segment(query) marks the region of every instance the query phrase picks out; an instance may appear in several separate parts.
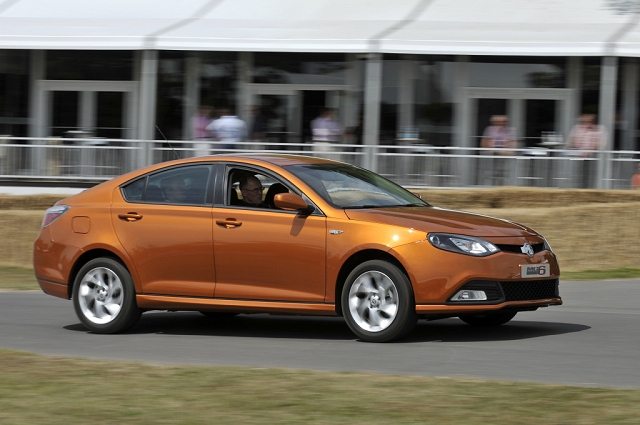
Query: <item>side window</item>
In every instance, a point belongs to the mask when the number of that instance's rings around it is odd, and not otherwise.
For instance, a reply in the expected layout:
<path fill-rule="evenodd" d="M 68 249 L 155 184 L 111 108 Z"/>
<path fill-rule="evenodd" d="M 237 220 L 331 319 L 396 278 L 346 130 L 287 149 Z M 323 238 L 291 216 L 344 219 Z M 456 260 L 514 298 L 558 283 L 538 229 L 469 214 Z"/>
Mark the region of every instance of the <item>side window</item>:
<path fill-rule="evenodd" d="M 210 174 L 212 165 L 191 165 L 193 166 L 178 167 L 156 173 L 134 181 L 122 187 L 122 192 L 125 199 L 130 202 L 141 202 L 192 205 L 205 205 L 206 201 Z"/>
<path fill-rule="evenodd" d="M 287 193 L 291 191 L 282 183 L 267 174 L 263 174 L 252 170 L 237 168 L 230 169 L 227 181 L 228 185 L 225 204 L 253 208 L 279 209 L 274 205 L 274 198 L 277 193 Z"/>
<path fill-rule="evenodd" d="M 206 197 L 211 169 L 211 165 L 193 165 L 191 166 L 179 167 L 156 173 L 149 176 L 144 199 L 146 202 L 177 204 L 200 205 L 206 204 Z"/>
<path fill-rule="evenodd" d="M 140 179 L 133 181 L 122 187 L 123 197 L 128 201 L 133 202 L 137 202 L 142 201 L 146 182 L 146 178 L 140 178 Z"/>

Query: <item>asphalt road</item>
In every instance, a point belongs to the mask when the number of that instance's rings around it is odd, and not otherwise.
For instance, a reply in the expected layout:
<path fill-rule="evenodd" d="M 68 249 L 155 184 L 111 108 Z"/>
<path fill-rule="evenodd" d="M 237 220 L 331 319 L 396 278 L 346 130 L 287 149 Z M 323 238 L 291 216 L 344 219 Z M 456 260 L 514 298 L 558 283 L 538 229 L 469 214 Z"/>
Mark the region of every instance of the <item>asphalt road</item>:
<path fill-rule="evenodd" d="M 408 338 L 398 342 L 383 344 L 364 343 L 355 339 L 341 318 L 256 315 L 241 315 L 227 321 L 216 321 L 192 312 L 146 312 L 130 333 L 116 335 L 99 335 L 88 333 L 74 316 L 72 303 L 36 292 L 0 292 L 0 348 L 27 351 L 43 354 L 114 360 L 127 360 L 163 363 L 265 367 L 284 367 L 319 370 L 375 372 L 379 373 L 482 378 L 607 387 L 640 388 L 640 280 L 588 282 L 561 282 L 561 294 L 566 304 L 519 314 L 507 325 L 491 329 L 475 329 L 456 319 L 429 322 L 421 321 Z"/>

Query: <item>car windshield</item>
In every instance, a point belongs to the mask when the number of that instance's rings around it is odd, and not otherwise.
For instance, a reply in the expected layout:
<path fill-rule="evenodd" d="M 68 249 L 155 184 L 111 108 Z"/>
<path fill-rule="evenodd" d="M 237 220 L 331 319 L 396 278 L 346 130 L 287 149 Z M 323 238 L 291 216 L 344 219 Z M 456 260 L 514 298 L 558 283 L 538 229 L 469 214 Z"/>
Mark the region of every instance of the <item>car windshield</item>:
<path fill-rule="evenodd" d="M 325 201 L 338 208 L 378 208 L 404 206 L 430 206 L 426 202 L 394 183 L 370 171 L 345 164 L 312 164 L 308 165 L 293 165 L 284 167 L 302 180 L 321 196 Z"/>

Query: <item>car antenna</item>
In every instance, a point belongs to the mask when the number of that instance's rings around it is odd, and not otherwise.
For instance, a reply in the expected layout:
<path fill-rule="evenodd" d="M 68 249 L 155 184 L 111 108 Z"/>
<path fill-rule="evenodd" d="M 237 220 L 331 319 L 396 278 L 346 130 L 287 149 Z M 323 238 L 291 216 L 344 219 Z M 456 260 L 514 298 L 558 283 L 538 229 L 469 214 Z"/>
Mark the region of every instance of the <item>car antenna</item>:
<path fill-rule="evenodd" d="M 156 128 L 168 144 L 174 153 L 176 157 L 176 159 L 181 159 L 177 152 L 171 144 L 167 138 L 163 133 L 158 126 L 157 124 L 156 127 Z"/>

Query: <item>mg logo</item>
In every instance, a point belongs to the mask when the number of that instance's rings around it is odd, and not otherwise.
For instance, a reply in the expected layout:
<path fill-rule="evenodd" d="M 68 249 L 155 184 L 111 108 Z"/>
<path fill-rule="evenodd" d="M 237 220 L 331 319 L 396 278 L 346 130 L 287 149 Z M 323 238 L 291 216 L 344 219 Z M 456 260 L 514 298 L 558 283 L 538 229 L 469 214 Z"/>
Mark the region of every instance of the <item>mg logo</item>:
<path fill-rule="evenodd" d="M 532 246 L 528 243 L 525 243 L 521 248 L 522 253 L 526 254 L 531 258 L 533 257 L 534 253 Z"/>

